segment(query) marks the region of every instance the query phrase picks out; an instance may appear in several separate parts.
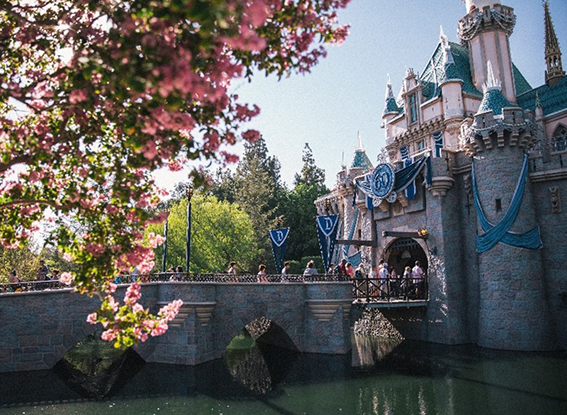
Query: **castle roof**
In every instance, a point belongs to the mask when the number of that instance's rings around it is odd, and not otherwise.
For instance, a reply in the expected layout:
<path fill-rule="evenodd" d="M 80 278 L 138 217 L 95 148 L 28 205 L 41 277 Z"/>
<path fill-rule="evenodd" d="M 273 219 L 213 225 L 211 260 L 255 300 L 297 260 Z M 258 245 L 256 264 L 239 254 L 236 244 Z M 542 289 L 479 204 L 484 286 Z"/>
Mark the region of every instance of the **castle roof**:
<path fill-rule="evenodd" d="M 567 102 L 565 98 L 567 95 L 567 77 L 565 77 L 556 84 L 552 86 L 545 85 L 532 89 L 517 96 L 518 103 L 523 109 L 535 111 L 536 105 L 536 95 L 539 95 L 540 100 L 544 115 L 548 115 L 567 109 Z"/>
<path fill-rule="evenodd" d="M 483 113 L 488 111 L 492 111 L 495 116 L 502 114 L 502 109 L 508 107 L 512 106 L 502 93 L 502 91 L 497 89 L 488 90 L 484 95 L 483 99 L 479 107 L 477 114 Z"/>
<path fill-rule="evenodd" d="M 360 168 L 364 170 L 369 170 L 373 169 L 373 166 L 364 149 L 360 148 L 356 149 L 355 154 L 353 160 L 351 164 L 351 168 Z"/>

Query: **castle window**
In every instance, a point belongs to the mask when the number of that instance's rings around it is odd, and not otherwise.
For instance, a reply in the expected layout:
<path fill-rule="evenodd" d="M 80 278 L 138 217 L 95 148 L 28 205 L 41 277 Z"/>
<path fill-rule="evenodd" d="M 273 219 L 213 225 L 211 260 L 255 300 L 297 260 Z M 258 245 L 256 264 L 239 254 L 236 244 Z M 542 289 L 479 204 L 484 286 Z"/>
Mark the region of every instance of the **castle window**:
<path fill-rule="evenodd" d="M 555 151 L 563 151 L 567 150 L 567 129 L 566 127 L 561 125 L 556 130 L 552 138 L 552 150 Z"/>
<path fill-rule="evenodd" d="M 422 140 L 418 142 L 417 143 L 417 152 L 420 152 L 424 150 L 425 148 L 425 142 L 426 141 Z"/>
<path fill-rule="evenodd" d="M 496 208 L 496 212 L 500 212 L 502 210 L 502 206 L 501 199 L 496 199 L 495 202 Z"/>
<path fill-rule="evenodd" d="M 412 94 L 409 98 L 410 116 L 410 123 L 412 123 L 412 124 L 417 121 L 418 117 L 417 99 L 416 94 Z"/>
<path fill-rule="evenodd" d="M 433 134 L 433 138 L 435 146 L 435 157 L 439 158 L 440 156 L 441 158 L 441 151 L 444 147 L 444 135 L 442 131 Z"/>

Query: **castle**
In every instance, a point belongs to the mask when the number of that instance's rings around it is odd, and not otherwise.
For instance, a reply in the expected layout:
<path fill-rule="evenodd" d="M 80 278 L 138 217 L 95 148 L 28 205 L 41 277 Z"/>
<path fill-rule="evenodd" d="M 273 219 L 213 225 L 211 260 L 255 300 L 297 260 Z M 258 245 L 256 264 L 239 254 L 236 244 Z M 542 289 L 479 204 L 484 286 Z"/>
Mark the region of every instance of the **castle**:
<path fill-rule="evenodd" d="M 533 89 L 511 59 L 509 40 L 516 22 L 514 10 L 493 0 L 466 0 L 466 15 L 458 23 L 460 44 L 449 42 L 442 29 L 438 46 L 420 74 L 407 69 L 399 95 L 395 97 L 391 82 L 387 84 L 383 115 L 388 161 L 382 160 L 375 169 L 360 143 L 351 165 L 338 172 L 336 189 L 315 201 L 319 215 L 334 214 L 340 215 L 342 244 L 334 261 L 346 258 L 355 265 L 361 262 L 369 269 L 383 259 L 400 272 L 418 259 L 427 269 L 430 301 L 420 309 L 388 309 L 383 312 L 407 337 L 445 344 L 474 343 L 487 348 L 514 350 L 548 350 L 567 349 L 567 78 L 562 66 L 560 46 L 553 25 L 548 1 L 544 1 L 546 84 Z"/>

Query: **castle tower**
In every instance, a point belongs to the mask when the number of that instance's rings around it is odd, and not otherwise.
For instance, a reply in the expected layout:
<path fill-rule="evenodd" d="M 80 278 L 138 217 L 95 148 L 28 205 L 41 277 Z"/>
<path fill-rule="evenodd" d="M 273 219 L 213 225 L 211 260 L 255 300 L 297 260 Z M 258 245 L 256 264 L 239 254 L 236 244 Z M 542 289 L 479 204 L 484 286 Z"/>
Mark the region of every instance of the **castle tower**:
<path fill-rule="evenodd" d="M 498 0 L 466 0 L 466 8 L 467 14 L 460 20 L 458 32 L 462 44 L 468 47 L 471 65 L 473 83 L 480 92 L 487 79 L 487 73 L 486 62 L 491 61 L 495 76 L 502 81 L 502 93 L 510 103 L 516 103 L 516 95 L 515 86 L 509 42 L 509 37 L 513 32 L 516 20 L 513 8 L 501 5 Z"/>
<path fill-rule="evenodd" d="M 537 129 L 532 115 L 513 104 L 504 96 L 500 80 L 496 77 L 489 61 L 486 70 L 486 81 L 483 88 L 484 96 L 478 112 L 474 117 L 463 122 L 461 135 L 467 155 L 473 158 L 473 195 L 477 216 L 477 243 L 479 290 L 478 345 L 490 348 L 516 350 L 551 350 L 556 346 L 545 291 L 541 251 L 541 243 L 531 185 L 528 175 L 527 150 L 537 142 Z"/>
<path fill-rule="evenodd" d="M 547 69 L 545 75 L 546 84 L 551 87 L 560 81 L 566 74 L 562 66 L 562 55 L 549 10 L 549 4 L 547 0 L 545 0 L 543 4 L 544 5 L 545 25 L 545 57 Z"/>

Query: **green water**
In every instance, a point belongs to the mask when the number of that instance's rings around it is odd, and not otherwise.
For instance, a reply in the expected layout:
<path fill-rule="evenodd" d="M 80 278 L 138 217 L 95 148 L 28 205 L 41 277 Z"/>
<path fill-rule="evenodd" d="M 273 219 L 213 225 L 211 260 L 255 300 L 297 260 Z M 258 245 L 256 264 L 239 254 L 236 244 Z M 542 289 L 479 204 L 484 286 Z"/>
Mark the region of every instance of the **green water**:
<path fill-rule="evenodd" d="M 142 415 L 149 414 L 278 414 L 289 415 L 312 414 L 428 414 L 567 415 L 567 356 L 563 353 L 540 354 L 491 351 L 469 346 L 452 347 L 406 341 L 398 345 L 365 338 L 355 338 L 352 354 L 341 356 L 312 355 L 298 354 L 241 339 L 237 348 L 223 359 L 194 367 L 150 364 L 121 365 L 121 374 L 113 376 L 109 394 L 106 398 L 93 400 L 84 389 L 79 388 L 59 373 L 52 371 L 11 374 L 0 374 L 0 414 L 79 414 L 83 415 L 100 414 Z"/>

